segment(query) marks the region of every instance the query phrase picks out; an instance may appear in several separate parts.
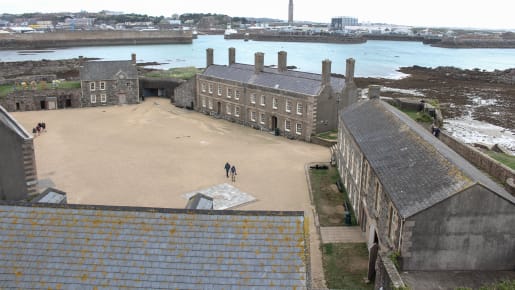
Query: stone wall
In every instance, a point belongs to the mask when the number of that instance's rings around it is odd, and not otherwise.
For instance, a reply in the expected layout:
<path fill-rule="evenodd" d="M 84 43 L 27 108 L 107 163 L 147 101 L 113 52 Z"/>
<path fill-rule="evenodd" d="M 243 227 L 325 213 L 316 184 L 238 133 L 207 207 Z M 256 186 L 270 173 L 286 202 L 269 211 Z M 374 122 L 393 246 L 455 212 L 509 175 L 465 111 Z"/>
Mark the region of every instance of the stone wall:
<path fill-rule="evenodd" d="M 376 262 L 376 273 L 375 284 L 374 288 L 377 289 L 387 290 L 396 289 L 406 286 L 393 262 L 391 260 L 386 253 L 379 253 Z"/>
<path fill-rule="evenodd" d="M 197 108 L 198 104 L 195 103 L 196 97 L 195 99 L 196 89 L 196 78 L 191 78 L 191 79 L 183 83 L 177 87 L 174 91 L 174 96 L 172 102 L 178 107 L 192 109 Z"/>
<path fill-rule="evenodd" d="M 453 137 L 441 131 L 440 140 L 452 149 L 474 165 L 502 183 L 511 194 L 515 195 L 515 188 L 507 184 L 507 180 L 510 178 L 515 179 L 515 171 L 478 150 L 457 140 Z"/>
<path fill-rule="evenodd" d="M 337 144 L 337 141 L 335 140 L 330 140 L 324 139 L 317 137 L 313 136 L 312 138 L 311 136 L 311 143 L 319 145 L 326 147 L 331 147 L 336 144 Z"/>
<path fill-rule="evenodd" d="M 184 80 L 172 78 L 156 78 L 140 77 L 139 79 L 140 95 L 142 98 L 155 96 L 168 98 L 172 100 L 172 104 L 173 102 L 174 92 L 176 88 L 185 82 Z"/>

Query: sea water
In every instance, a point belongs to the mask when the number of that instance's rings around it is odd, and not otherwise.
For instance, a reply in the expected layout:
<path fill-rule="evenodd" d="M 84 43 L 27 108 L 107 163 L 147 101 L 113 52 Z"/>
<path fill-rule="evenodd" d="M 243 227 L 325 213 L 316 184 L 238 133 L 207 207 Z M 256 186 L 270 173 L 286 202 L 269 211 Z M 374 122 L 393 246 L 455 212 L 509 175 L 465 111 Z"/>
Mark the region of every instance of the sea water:
<path fill-rule="evenodd" d="M 401 67 L 417 65 L 427 67 L 450 66 L 464 69 L 501 70 L 515 67 L 515 49 L 456 49 L 432 47 L 419 42 L 397 41 L 369 41 L 359 44 L 300 43 L 288 42 L 275 42 L 232 40 L 226 40 L 220 35 L 200 36 L 190 44 L 132 45 L 79 47 L 24 51 L 20 50 L 0 50 L 0 62 L 51 59 L 67 59 L 82 56 L 90 58 L 100 58 L 104 60 L 117 60 L 130 59 L 131 53 L 136 53 L 138 62 L 156 62 L 162 64 L 155 67 L 163 69 L 188 66 L 205 67 L 206 61 L 206 48 L 214 48 L 214 59 L 216 64 L 228 64 L 228 47 L 236 47 L 236 61 L 240 63 L 254 64 L 254 52 L 265 52 L 265 65 L 277 65 L 277 53 L 282 50 L 287 52 L 287 65 L 296 66 L 298 70 L 316 73 L 321 73 L 322 61 L 328 59 L 332 61 L 332 72 L 345 74 L 345 62 L 347 58 L 354 58 L 356 62 L 355 75 L 359 77 L 375 77 L 398 78 L 404 75 L 397 70 Z"/>

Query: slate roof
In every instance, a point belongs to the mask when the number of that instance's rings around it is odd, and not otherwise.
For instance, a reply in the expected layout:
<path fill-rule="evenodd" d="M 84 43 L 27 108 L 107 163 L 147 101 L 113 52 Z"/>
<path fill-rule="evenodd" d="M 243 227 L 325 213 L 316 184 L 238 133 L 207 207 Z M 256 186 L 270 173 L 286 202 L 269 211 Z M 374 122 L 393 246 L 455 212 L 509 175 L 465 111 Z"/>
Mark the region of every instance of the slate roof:
<path fill-rule="evenodd" d="M 12 288 L 61 289 L 117 289 L 121 288 L 142 289 L 229 289 L 304 289 L 308 287 L 306 245 L 304 237 L 304 218 L 302 212 L 254 212 L 185 210 L 181 209 L 131 208 L 70 205 L 18 204 L 0 205 L 0 289 Z"/>
<path fill-rule="evenodd" d="M 289 70 L 285 72 L 279 72 L 274 68 L 264 68 L 264 71 L 255 75 L 254 65 L 249 65 L 236 63 L 229 66 L 223 65 L 211 65 L 201 74 L 203 75 L 221 79 L 256 85 L 268 88 L 314 96 L 318 96 L 323 88 L 321 81 L 321 74 L 316 74 Z M 344 89 L 345 82 L 344 78 L 331 77 L 331 86 L 334 92 L 340 92 Z"/>
<path fill-rule="evenodd" d="M 92 61 L 84 62 L 80 68 L 80 77 L 82 81 L 114 80 L 118 80 L 119 79 L 117 75 L 120 71 L 126 74 L 126 79 L 138 79 L 138 73 L 136 68 L 129 59 L 126 61 Z"/>
<path fill-rule="evenodd" d="M 8 113 L 1 105 L 0 108 L 0 123 L 3 123 L 6 127 L 10 129 L 19 136 L 24 139 L 32 139 L 32 136 Z"/>
<path fill-rule="evenodd" d="M 344 110 L 341 114 L 344 125 L 350 132 L 373 169 L 380 179 L 384 189 L 390 197 L 402 217 L 409 217 L 475 184 L 479 183 L 515 204 L 515 198 L 508 193 L 500 186 L 406 115 L 393 107 L 377 99 L 356 103 Z"/>

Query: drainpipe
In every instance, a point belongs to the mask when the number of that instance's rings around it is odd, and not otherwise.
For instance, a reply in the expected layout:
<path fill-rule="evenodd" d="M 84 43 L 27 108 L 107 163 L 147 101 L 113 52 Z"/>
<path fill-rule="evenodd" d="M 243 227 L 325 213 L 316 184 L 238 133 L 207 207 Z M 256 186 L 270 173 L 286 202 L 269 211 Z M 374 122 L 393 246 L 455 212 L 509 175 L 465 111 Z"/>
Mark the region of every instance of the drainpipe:
<path fill-rule="evenodd" d="M 400 249 L 401 249 L 401 245 L 402 241 L 401 241 L 403 230 L 403 226 L 405 222 L 405 220 L 403 217 L 401 221 L 401 225 L 400 229 L 399 234 L 398 249 L 397 249 L 399 253 L 401 252 Z"/>

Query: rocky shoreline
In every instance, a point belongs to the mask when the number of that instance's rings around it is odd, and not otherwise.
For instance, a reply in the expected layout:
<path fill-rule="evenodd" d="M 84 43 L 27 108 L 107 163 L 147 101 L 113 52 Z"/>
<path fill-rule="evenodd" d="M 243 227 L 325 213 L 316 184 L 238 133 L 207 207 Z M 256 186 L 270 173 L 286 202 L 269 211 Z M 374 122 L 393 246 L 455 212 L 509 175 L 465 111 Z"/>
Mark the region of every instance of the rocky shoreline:
<path fill-rule="evenodd" d="M 365 88 L 371 84 L 376 84 L 384 87 L 381 95 L 399 98 L 403 97 L 421 99 L 436 99 L 445 118 L 457 118 L 466 116 L 511 130 L 515 132 L 515 74 L 515 68 L 501 71 L 497 70 L 491 72 L 478 70 L 465 70 L 452 67 L 445 67 L 429 68 L 417 66 L 399 68 L 399 71 L 408 75 L 400 79 L 368 78 L 356 78 L 356 82 L 359 88 Z"/>

